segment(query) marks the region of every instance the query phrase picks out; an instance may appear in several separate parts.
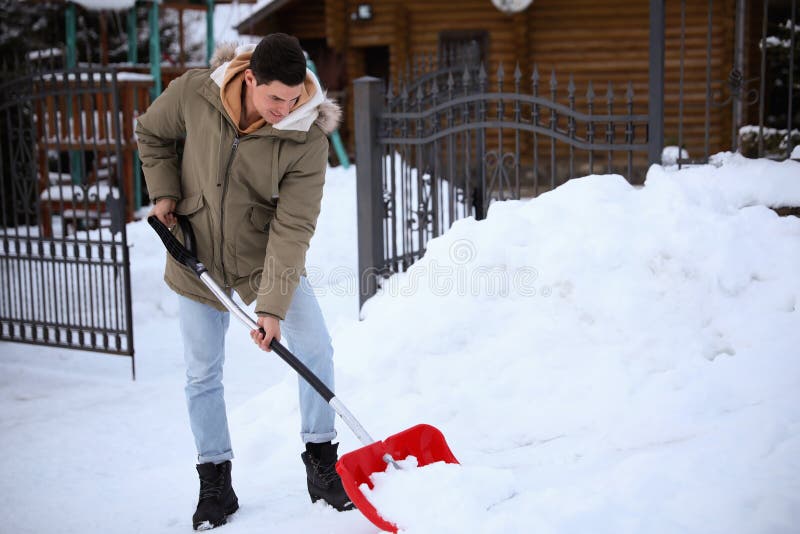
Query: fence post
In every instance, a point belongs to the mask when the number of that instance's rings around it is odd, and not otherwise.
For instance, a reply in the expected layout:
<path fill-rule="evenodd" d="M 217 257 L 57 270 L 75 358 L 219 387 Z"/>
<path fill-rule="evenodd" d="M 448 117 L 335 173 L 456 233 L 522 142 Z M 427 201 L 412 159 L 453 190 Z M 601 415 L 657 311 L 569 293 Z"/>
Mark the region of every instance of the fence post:
<path fill-rule="evenodd" d="M 665 0 L 650 0 L 649 23 L 650 27 L 649 38 L 649 60 L 648 131 L 648 160 L 650 164 L 661 163 L 661 154 L 664 142 L 664 107 L 665 77 L 664 73 L 665 43 Z"/>
<path fill-rule="evenodd" d="M 744 48 L 746 21 L 746 13 L 747 9 L 745 0 L 736 0 L 734 55 L 734 70 L 742 75 L 742 84 L 739 90 L 741 91 L 733 100 L 731 138 L 731 152 L 738 152 L 739 128 L 743 125 L 744 115 L 744 103 L 747 98 L 746 83 L 743 76 L 745 71 L 745 57 L 746 53 Z"/>
<path fill-rule="evenodd" d="M 138 26 L 137 11 L 134 4 L 134 7 L 130 7 L 127 14 L 128 51 L 128 62 L 134 64 L 138 62 Z"/>
<path fill-rule="evenodd" d="M 367 76 L 354 80 L 357 199 L 359 294 L 359 309 L 377 290 L 378 278 L 383 261 L 384 244 L 383 239 L 383 189 L 381 167 L 381 147 L 378 141 L 379 116 L 383 109 L 383 84 L 381 79 Z"/>
<path fill-rule="evenodd" d="M 76 34 L 77 22 L 76 6 L 73 2 L 69 2 L 66 7 L 65 17 L 66 31 L 66 50 L 65 67 L 71 69 L 77 67 L 77 39 Z"/>
<path fill-rule="evenodd" d="M 158 2 L 153 2 L 150 7 L 148 19 L 149 23 L 149 50 L 150 68 L 153 79 L 153 86 L 151 90 L 151 100 L 155 100 L 160 95 L 162 91 L 161 62 L 160 34 L 159 29 L 159 6 Z"/>
<path fill-rule="evenodd" d="M 206 5 L 206 58 L 209 65 L 214 53 L 215 47 L 214 24 L 215 2 L 214 0 L 207 0 Z"/>

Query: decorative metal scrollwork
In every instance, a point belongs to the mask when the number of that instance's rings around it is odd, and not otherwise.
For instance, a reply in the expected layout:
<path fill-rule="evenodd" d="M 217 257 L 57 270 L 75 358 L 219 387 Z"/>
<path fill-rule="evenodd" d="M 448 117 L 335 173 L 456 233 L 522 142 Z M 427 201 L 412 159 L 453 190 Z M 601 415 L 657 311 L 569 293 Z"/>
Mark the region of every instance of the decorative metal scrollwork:
<path fill-rule="evenodd" d="M 99 185 L 84 182 L 78 185 L 75 185 L 73 189 L 73 201 L 84 202 L 84 201 L 93 203 L 99 201 Z"/>
<path fill-rule="evenodd" d="M 747 89 L 747 86 L 759 79 L 757 78 L 745 79 L 742 72 L 735 68 L 730 71 L 727 81 L 718 80 L 718 82 L 723 84 L 723 89 L 727 88 L 728 96 L 722 101 L 722 89 L 714 92 L 712 104 L 717 107 L 722 107 L 727 105 L 734 101 L 742 101 L 745 105 L 751 106 L 759 102 L 759 91 L 755 88 Z"/>
<path fill-rule="evenodd" d="M 11 126 L 8 131 L 11 156 L 10 161 L 11 181 L 14 193 L 13 197 L 16 215 L 25 217 L 25 220 L 30 221 L 36 215 L 35 201 L 38 189 L 37 177 L 34 160 L 34 147 L 35 139 L 31 115 L 32 111 L 31 102 L 22 100 L 19 94 L 18 103 L 18 114 L 13 117 L 6 115 Z"/>
<path fill-rule="evenodd" d="M 429 233 L 432 233 L 433 216 L 433 212 L 431 204 L 431 185 L 432 179 L 430 173 L 426 171 L 422 175 L 420 182 L 419 197 L 418 199 L 417 210 L 411 210 L 408 221 L 410 230 L 418 231 L 425 225 L 423 229 Z"/>
<path fill-rule="evenodd" d="M 512 187 L 510 177 L 517 164 L 517 155 L 511 152 L 507 152 L 501 155 L 498 151 L 490 151 L 486 153 L 484 160 L 486 167 L 487 185 L 486 198 L 493 200 L 504 200 L 517 197 Z M 506 190 L 510 193 L 505 195 Z"/>

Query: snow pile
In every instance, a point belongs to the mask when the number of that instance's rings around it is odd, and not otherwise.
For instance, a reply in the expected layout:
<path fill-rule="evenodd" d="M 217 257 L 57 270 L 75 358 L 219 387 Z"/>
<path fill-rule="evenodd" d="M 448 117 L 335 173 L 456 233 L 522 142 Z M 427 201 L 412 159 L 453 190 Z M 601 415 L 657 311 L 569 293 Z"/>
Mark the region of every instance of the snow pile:
<path fill-rule="evenodd" d="M 386 282 L 383 292 L 365 306 L 366 320 L 336 337 L 340 392 L 382 436 L 423 421 L 440 427 L 462 464 L 513 469 L 518 480 L 516 497 L 492 508 L 492 513 L 519 516 L 515 531 L 598 532 L 642 531 L 789 532 L 800 516 L 798 485 L 800 442 L 800 362 L 795 358 L 800 341 L 800 222 L 754 204 L 794 202 L 800 167 L 795 163 L 754 162 L 730 156 L 713 165 L 673 173 L 654 166 L 643 189 L 633 188 L 621 176 L 592 176 L 575 180 L 533 201 L 494 203 L 486 221 L 462 220 L 430 245 L 424 260 Z M 422 486 L 422 500 L 436 501 L 441 495 Z M 469 530 L 469 522 L 452 517 L 454 528 Z"/>
<path fill-rule="evenodd" d="M 411 456 L 398 462 L 401 471 L 389 466 L 386 472 L 377 473 L 371 477 L 374 487 L 371 491 L 365 483 L 359 488 L 385 519 L 396 524 L 401 531 L 436 534 L 465 532 L 464 525 L 469 525 L 468 532 L 507 532 L 501 520 L 489 513 L 494 506 L 511 498 L 515 495 L 512 471 L 437 462 L 418 468 L 417 458 Z M 458 522 L 452 519 L 458 516 Z M 396 523 L 394 518 L 400 518 Z"/>
<path fill-rule="evenodd" d="M 750 206 L 760 205 L 772 207 L 800 207 L 800 169 L 797 162 L 789 160 L 778 162 L 767 159 L 749 159 L 734 153 L 720 153 L 710 158 L 710 165 L 687 167 L 679 171 L 674 168 L 651 167 L 648 173 L 649 186 L 656 187 L 667 178 L 669 182 L 678 182 L 685 198 L 693 202 L 716 202 L 717 206 L 708 206 L 713 210 L 734 210 Z"/>
<path fill-rule="evenodd" d="M 610 533 L 795 534 L 800 517 L 800 218 L 778 216 L 763 205 L 796 205 L 800 163 L 755 161 L 722 154 L 710 165 L 681 170 L 652 167 L 644 187 L 633 188 L 620 176 L 591 176 L 574 180 L 532 201 L 495 203 L 485 221 L 461 220 L 408 272 L 388 279 L 357 321 L 354 279 L 356 262 L 355 171 L 330 170 L 318 230 L 309 251 L 309 265 L 336 347 L 337 394 L 371 434 L 379 440 L 419 423 L 430 423 L 442 430 L 461 467 L 440 465 L 388 474 L 372 495 L 381 512 L 411 532 Z M 4 342 L 0 348 L 0 489 L 7 511 L 3 526 L 10 532 L 187 532 L 197 497 L 194 451 L 183 399 L 184 374 L 174 295 L 162 284 L 163 246 L 144 220 L 130 225 L 138 381 L 129 381 L 127 360 Z M 235 455 L 233 477 L 241 508 L 224 529 L 228 534 L 316 532 L 366 534 L 377 530 L 358 512 L 340 513 L 308 499 L 300 454 L 296 375 L 274 356 L 257 351 L 242 327 L 232 320 L 227 342 L 225 385 Z M 338 423 L 341 453 L 361 446 L 343 423 Z"/>

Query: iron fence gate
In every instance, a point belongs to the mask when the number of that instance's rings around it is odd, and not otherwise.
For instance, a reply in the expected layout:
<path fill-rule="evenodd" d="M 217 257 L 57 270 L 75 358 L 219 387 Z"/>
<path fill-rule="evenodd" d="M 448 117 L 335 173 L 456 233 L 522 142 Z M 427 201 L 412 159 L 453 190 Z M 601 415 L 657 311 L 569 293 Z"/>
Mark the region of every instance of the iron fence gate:
<path fill-rule="evenodd" d="M 0 85 L 0 151 L 2 186 L 2 227 L 0 231 L 0 339 L 129 356 L 134 379 L 135 369 L 132 329 L 130 275 L 123 192 L 118 181 L 121 174 L 120 140 L 121 124 L 115 70 L 95 67 L 70 69 L 36 69 Z"/>
<path fill-rule="evenodd" d="M 535 65 L 525 78 L 518 65 L 510 79 L 500 64 L 495 75 L 496 83 L 492 88 L 483 65 L 465 65 L 456 70 L 447 61 L 440 70 L 432 67 L 435 63 L 430 57 L 414 69 L 415 76 L 396 91 L 372 77 L 355 81 L 357 168 L 359 215 L 360 302 L 375 293 L 378 278 L 406 269 L 424 254 L 427 242 L 447 230 L 455 220 L 470 216 L 482 219 L 492 201 L 535 196 L 577 176 L 599 172 L 621 172 L 632 179 L 641 179 L 647 166 L 648 142 L 648 115 L 634 113 L 634 95 L 631 83 L 620 96 L 610 84 L 596 93 L 591 82 L 579 92 L 571 77 L 564 88 L 553 71 L 543 78 Z"/>

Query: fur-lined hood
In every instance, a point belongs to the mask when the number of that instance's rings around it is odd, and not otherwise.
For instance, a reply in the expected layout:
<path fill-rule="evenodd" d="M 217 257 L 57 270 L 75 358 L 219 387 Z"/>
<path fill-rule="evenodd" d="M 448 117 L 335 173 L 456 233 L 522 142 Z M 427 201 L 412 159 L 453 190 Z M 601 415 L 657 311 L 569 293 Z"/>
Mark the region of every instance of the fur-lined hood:
<path fill-rule="evenodd" d="M 326 134 L 330 134 L 337 129 L 341 121 L 342 112 L 340 107 L 334 100 L 328 99 L 317 78 L 311 70 L 307 69 L 306 74 L 306 83 L 312 83 L 316 90 L 309 101 L 296 108 L 282 120 L 271 126 L 278 130 L 286 130 L 307 131 L 313 124 L 317 124 Z M 245 45 L 239 46 L 235 43 L 221 43 L 215 51 L 209 64 L 212 70 L 211 78 L 221 87 L 228 66 L 235 57 L 242 54 L 249 54 L 255 49 L 255 45 Z"/>

